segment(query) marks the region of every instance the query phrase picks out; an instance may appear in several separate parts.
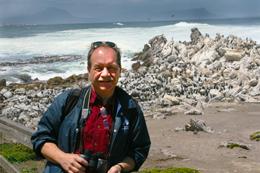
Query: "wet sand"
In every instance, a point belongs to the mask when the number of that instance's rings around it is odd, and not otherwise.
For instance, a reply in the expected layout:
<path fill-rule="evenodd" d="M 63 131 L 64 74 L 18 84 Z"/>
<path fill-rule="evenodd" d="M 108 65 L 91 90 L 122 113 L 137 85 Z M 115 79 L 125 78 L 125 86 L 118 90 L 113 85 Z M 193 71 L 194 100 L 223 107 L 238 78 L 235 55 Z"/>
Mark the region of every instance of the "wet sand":
<path fill-rule="evenodd" d="M 142 168 L 153 167 L 188 167 L 197 169 L 204 173 L 260 173 L 260 142 L 250 140 L 249 136 L 253 133 L 260 130 L 260 104 L 254 103 L 234 104 L 236 103 L 215 103 L 205 109 L 205 113 L 202 115 L 189 115 L 179 114 L 167 116 L 166 119 L 156 120 L 148 117 L 146 118 L 152 142 L 152 144 L 149 156 Z M 199 132 L 196 134 L 190 131 L 180 131 L 176 132 L 174 128 L 182 127 L 189 122 L 191 118 L 194 119 L 204 120 L 207 126 L 211 127 L 214 131 L 213 133 Z M 233 148 L 219 147 L 222 142 L 235 142 L 245 144 L 248 146 L 250 150 L 246 150 L 241 148 Z"/>

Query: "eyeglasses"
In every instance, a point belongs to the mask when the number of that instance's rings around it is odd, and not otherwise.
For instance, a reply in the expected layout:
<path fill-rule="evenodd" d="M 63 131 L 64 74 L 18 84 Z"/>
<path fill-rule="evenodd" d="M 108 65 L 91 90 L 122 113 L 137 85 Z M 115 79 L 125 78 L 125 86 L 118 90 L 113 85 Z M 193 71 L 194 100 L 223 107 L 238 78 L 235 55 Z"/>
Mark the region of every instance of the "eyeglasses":
<path fill-rule="evenodd" d="M 91 45 L 91 47 L 95 49 L 101 46 L 107 46 L 112 48 L 116 48 L 117 47 L 115 43 L 108 41 L 95 41 L 97 42 L 93 42 Z"/>

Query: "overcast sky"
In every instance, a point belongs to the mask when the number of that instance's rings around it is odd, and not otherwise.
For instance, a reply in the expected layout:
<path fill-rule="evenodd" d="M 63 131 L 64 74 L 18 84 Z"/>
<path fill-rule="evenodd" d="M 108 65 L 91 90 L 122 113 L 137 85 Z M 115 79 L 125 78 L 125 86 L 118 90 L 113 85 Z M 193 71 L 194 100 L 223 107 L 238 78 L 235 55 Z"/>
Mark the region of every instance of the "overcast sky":
<path fill-rule="evenodd" d="M 177 11 L 194 8 L 204 8 L 210 12 L 218 16 L 225 17 L 235 17 L 256 16 L 260 16 L 260 0 L 0 0 L 0 16 L 3 18 L 14 17 L 14 16 L 34 14 L 43 10 L 47 8 L 54 7 L 58 8 L 63 9 L 69 12 L 74 16 L 78 17 L 91 18 L 102 20 L 128 20 L 149 19 L 147 18 L 155 19 L 159 19 L 164 17 L 174 11 Z"/>

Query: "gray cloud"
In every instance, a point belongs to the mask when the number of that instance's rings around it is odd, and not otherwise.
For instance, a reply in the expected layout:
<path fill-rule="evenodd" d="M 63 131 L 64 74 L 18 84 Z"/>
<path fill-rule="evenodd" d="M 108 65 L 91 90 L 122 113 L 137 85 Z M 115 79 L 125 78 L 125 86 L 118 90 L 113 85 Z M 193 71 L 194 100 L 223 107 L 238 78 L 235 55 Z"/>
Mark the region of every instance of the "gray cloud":
<path fill-rule="evenodd" d="M 260 16 L 260 0 L 219 0 L 215 1 L 209 0 L 138 0 L 94 0 L 96 1 L 88 0 L 0 0 L 0 12 L 1 18 L 7 18 L 22 15 L 31 15 L 41 11 L 47 8 L 54 7 L 66 10 L 72 14 L 73 16 L 85 18 L 93 18 L 101 21 L 118 20 L 141 20 L 149 18 L 154 19 L 165 19 L 170 18 L 171 14 L 177 11 L 188 10 L 194 8 L 203 8 L 219 17 L 233 17 L 256 16 Z"/>

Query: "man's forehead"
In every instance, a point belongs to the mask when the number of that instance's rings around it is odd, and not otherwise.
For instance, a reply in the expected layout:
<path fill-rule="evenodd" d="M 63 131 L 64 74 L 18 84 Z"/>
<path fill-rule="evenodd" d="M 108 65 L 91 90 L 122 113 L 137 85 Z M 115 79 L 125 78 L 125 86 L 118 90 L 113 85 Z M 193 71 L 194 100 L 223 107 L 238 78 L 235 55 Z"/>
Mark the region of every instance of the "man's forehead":
<path fill-rule="evenodd" d="M 91 66 L 113 66 L 118 65 L 116 61 L 107 62 L 97 61 L 92 63 L 94 64 Z"/>
<path fill-rule="evenodd" d="M 116 57 L 116 51 L 114 49 L 107 46 L 101 46 L 97 48 L 93 51 L 92 56 L 95 55 L 93 56 L 97 55 L 112 54 L 114 54 Z"/>
<path fill-rule="evenodd" d="M 116 62 L 117 58 L 117 54 L 116 53 L 112 48 L 106 47 L 98 47 L 93 53 L 91 57 L 91 61 L 93 64 L 98 63 L 111 63 Z"/>

